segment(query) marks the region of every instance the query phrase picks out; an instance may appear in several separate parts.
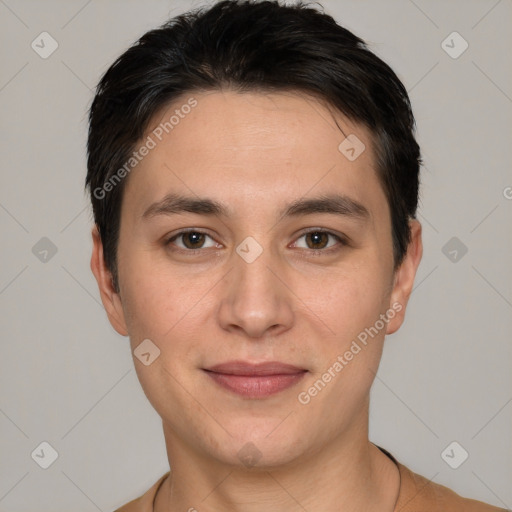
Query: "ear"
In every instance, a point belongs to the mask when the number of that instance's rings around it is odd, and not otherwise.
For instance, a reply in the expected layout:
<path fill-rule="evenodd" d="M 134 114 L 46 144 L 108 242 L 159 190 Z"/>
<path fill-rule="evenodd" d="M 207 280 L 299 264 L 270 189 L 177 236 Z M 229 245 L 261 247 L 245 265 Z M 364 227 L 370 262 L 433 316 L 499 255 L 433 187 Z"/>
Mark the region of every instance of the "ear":
<path fill-rule="evenodd" d="M 109 320 L 114 329 L 120 334 L 124 336 L 128 335 L 123 309 L 120 296 L 116 291 L 112 282 L 112 275 L 105 265 L 102 242 L 96 224 L 92 230 L 93 248 L 90 265 L 98 285 L 102 302 L 104 306 Z"/>
<path fill-rule="evenodd" d="M 416 220 L 411 220 L 409 223 L 411 234 L 411 239 L 404 259 L 400 266 L 396 271 L 394 277 L 394 282 L 390 300 L 390 308 L 394 303 L 396 306 L 392 308 L 396 311 L 396 315 L 388 322 L 386 333 L 391 334 L 397 331 L 404 321 L 406 307 L 411 294 L 417 269 L 420 263 L 423 251 L 422 238 L 422 228 L 420 223 Z"/>

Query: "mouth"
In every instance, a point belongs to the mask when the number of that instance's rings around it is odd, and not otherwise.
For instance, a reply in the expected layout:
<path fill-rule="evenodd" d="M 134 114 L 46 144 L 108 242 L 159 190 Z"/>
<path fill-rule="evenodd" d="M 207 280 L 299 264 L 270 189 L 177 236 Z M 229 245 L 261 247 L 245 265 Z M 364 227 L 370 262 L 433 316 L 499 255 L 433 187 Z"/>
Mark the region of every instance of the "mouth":
<path fill-rule="evenodd" d="M 267 362 L 258 364 L 254 364 L 243 361 L 230 361 L 230 362 L 219 364 L 203 370 L 209 378 L 222 388 L 245 398 L 252 399 L 263 399 L 276 394 L 297 384 L 304 376 L 307 372 L 307 370 L 288 364 L 277 362 Z"/>

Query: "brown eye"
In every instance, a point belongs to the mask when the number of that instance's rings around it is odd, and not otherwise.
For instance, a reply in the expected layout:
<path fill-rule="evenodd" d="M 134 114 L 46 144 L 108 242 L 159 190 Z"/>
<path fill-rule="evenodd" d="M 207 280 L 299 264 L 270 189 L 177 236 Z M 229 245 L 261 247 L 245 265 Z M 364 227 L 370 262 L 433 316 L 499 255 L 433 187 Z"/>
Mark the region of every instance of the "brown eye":
<path fill-rule="evenodd" d="M 215 247 L 215 243 L 209 235 L 200 231 L 191 230 L 189 231 L 183 231 L 175 235 L 166 242 L 166 246 L 174 246 L 178 248 L 178 250 L 189 251 L 199 250 L 210 247 Z M 209 246 L 207 239 L 210 239 Z"/>
<path fill-rule="evenodd" d="M 305 235 L 307 241 L 311 241 L 311 244 L 307 244 L 309 249 L 323 249 L 327 245 L 329 237 L 328 233 L 318 231 L 316 232 L 310 232 Z"/>
<path fill-rule="evenodd" d="M 205 236 L 203 233 L 195 232 L 190 231 L 181 235 L 183 243 L 188 249 L 196 249 L 201 247 L 204 243 Z"/>
<path fill-rule="evenodd" d="M 339 236 L 331 232 L 318 229 L 304 233 L 298 240 L 304 239 L 304 242 L 296 242 L 295 246 L 301 249 L 307 249 L 318 252 L 320 253 L 338 249 L 345 245 L 345 241 Z M 336 247 L 337 244 L 340 247 Z"/>

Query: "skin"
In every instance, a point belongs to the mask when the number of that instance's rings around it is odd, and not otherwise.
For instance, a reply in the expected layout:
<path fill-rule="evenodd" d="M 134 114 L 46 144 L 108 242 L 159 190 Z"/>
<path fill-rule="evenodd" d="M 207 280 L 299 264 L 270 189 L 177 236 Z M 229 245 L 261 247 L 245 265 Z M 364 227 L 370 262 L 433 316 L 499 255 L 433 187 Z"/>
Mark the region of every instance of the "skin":
<path fill-rule="evenodd" d="M 101 241 L 94 227 L 91 265 L 110 322 L 119 334 L 130 337 L 132 351 L 145 339 L 150 339 L 162 352 L 148 367 L 134 357 L 136 371 L 146 396 L 161 417 L 172 472 L 158 492 L 155 508 L 158 512 L 180 510 L 253 512 L 271 508 L 282 511 L 392 511 L 399 492 L 399 469 L 368 440 L 369 393 L 381 356 L 385 336 L 400 328 L 422 253 L 421 224 L 411 220 L 412 240 L 402 265 L 394 272 L 389 207 L 375 170 L 375 159 L 370 132 L 310 96 L 296 93 L 238 93 L 227 90 L 188 94 L 153 118 L 149 132 L 193 96 L 199 103 L 133 170 L 127 179 L 122 206 L 118 258 L 120 293 L 116 293 L 104 263 Z M 281 361 L 308 370 L 300 384 L 265 399 L 245 399 L 218 386 L 201 369 L 236 358 L 252 362 Z M 290 201 L 339 193 L 361 203 L 370 212 L 366 220 L 327 212 L 280 219 L 278 214 Z M 363 331 L 397 302 L 403 307 L 306 406 L 298 401 L 298 394 L 312 386 Z M 220 201 L 232 211 L 229 217 L 190 213 L 142 217 L 144 210 L 170 192 Z M 350 162 L 337 148 L 345 138 L 344 134 L 355 134 L 367 147 L 358 158 Z M 253 263 L 247 263 L 235 250 L 248 235 L 254 238 L 264 251 Z M 237 452 L 251 442 L 261 456 L 251 468 L 245 467 Z M 187 227 L 208 233 L 204 239 L 177 238 L 168 246 L 165 241 Z M 320 228 L 345 237 L 346 245 L 329 235 L 313 238 L 303 233 L 310 228 Z M 185 252 L 195 245 L 201 250 L 195 255 Z"/>

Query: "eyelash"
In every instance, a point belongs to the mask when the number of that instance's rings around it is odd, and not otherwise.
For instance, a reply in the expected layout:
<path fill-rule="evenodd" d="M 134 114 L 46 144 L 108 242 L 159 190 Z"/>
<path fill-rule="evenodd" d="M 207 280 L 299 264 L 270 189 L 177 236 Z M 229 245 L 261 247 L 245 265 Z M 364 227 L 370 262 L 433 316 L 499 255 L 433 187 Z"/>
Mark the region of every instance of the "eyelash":
<path fill-rule="evenodd" d="M 328 254 L 339 251 L 341 247 L 349 245 L 347 241 L 341 236 L 321 228 L 314 228 L 300 234 L 297 240 L 311 233 L 323 233 L 331 236 L 337 240 L 338 244 L 332 247 L 325 249 L 302 249 L 300 250 L 310 252 L 315 255 Z M 166 240 L 164 244 L 166 247 L 172 245 L 172 242 L 182 236 L 188 233 L 195 233 L 207 236 L 213 240 L 213 238 L 207 233 L 198 229 L 192 229 L 182 230 Z M 173 248 L 172 251 L 185 253 L 188 255 L 196 255 L 202 252 L 204 253 L 205 249 L 204 248 L 196 249 L 191 249 Z"/>

